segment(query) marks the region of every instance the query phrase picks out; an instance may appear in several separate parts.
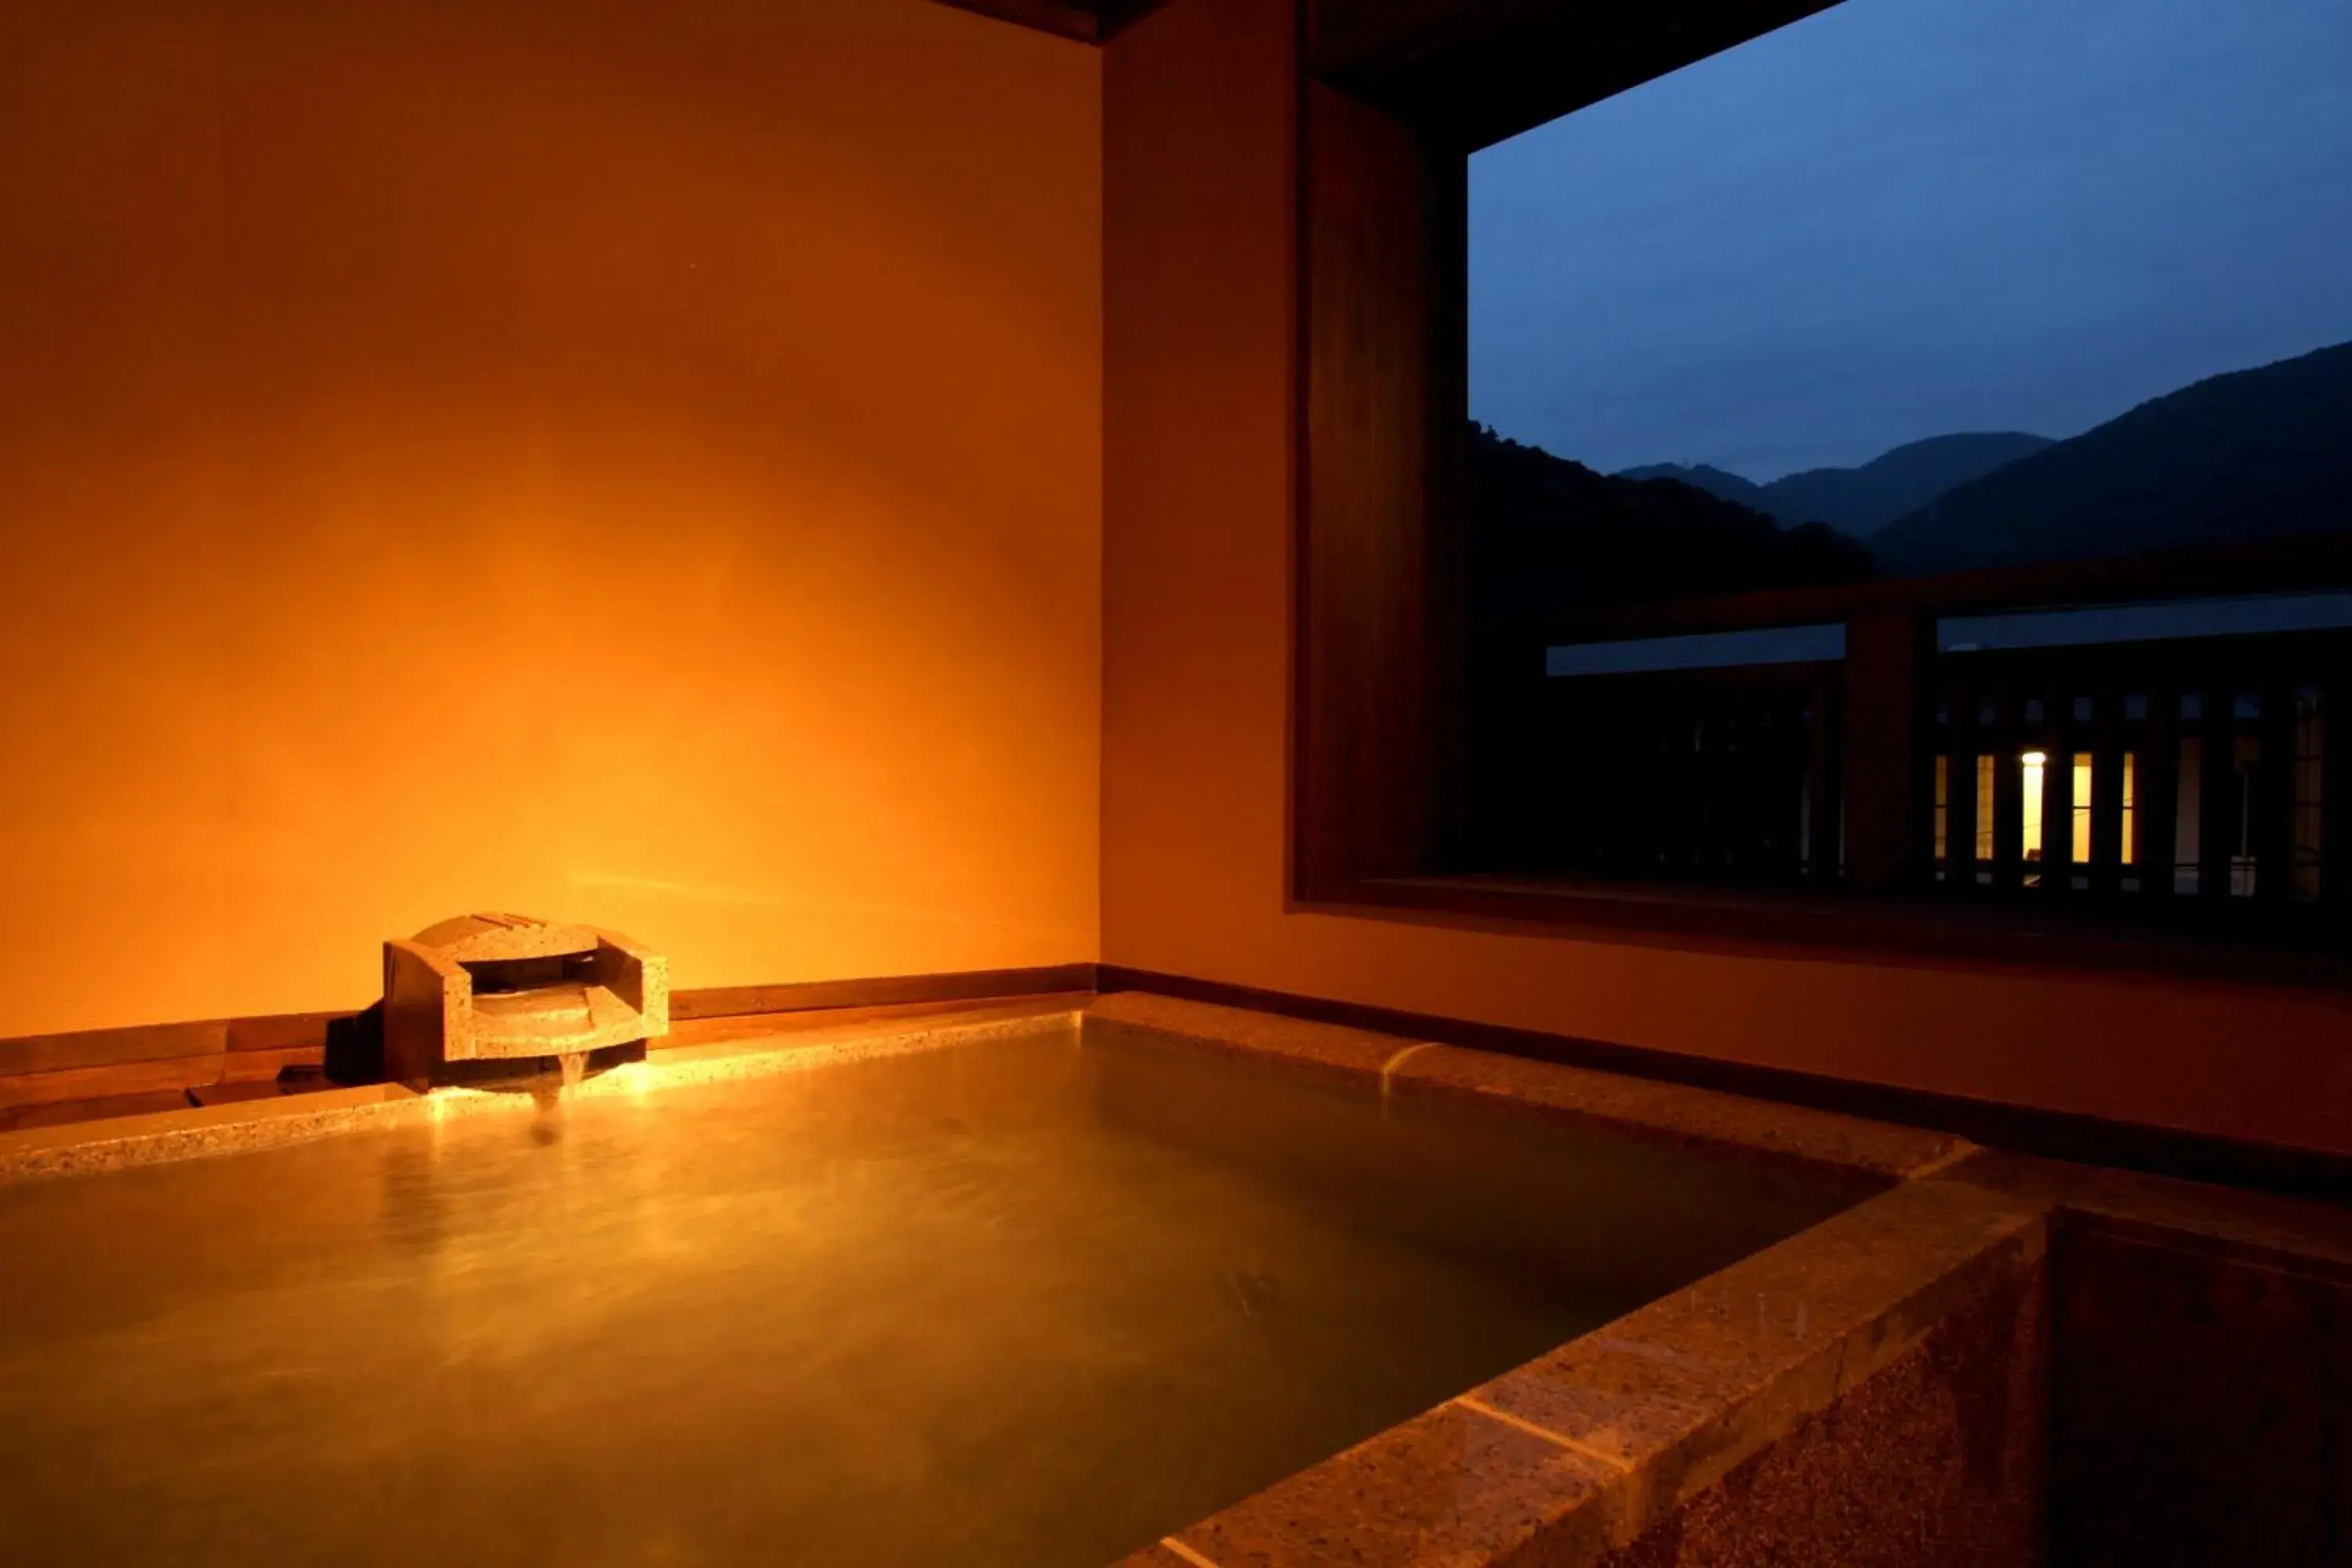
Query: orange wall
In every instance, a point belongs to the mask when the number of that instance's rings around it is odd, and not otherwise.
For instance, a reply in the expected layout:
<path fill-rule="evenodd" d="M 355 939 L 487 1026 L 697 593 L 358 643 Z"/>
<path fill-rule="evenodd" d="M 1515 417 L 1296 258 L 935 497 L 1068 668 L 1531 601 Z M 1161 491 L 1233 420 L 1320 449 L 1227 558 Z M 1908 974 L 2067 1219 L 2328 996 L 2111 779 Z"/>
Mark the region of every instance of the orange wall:
<path fill-rule="evenodd" d="M 1293 435 L 1290 373 L 1293 185 L 1289 8 L 1255 0 L 1179 0 L 1110 46 L 1106 68 L 1106 465 L 1103 958 L 1119 964 L 1711 1057 L 2352 1152 L 2352 1006 L 2339 994 L 2020 971 L 1995 973 L 1843 961 L 1830 954 L 1706 952 L 1552 939 L 1286 911 L 1284 863 Z"/>
<path fill-rule="evenodd" d="M 921 0 L 79 0 L 0 8 L 0 1034 L 364 1004 L 376 993 L 379 940 L 472 908 L 514 909 L 611 924 L 669 951 L 681 986 L 1055 963 L 1095 957 L 1098 918 L 1100 56 Z"/>

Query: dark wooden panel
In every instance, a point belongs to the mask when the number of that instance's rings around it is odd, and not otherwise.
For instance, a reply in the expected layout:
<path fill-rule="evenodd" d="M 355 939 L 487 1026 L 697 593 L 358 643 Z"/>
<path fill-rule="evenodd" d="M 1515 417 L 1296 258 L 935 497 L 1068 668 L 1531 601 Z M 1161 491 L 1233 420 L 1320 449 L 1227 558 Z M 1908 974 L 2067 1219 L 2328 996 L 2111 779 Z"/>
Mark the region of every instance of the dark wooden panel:
<path fill-rule="evenodd" d="M 1844 783 L 1840 764 L 1841 682 L 1826 673 L 1815 681 L 1806 705 L 1807 787 L 1805 877 L 1815 888 L 1835 886 L 1843 871 L 1841 839 Z"/>
<path fill-rule="evenodd" d="M 1296 646 L 1298 715 L 1295 808 L 1297 887 L 1307 891 L 1349 876 L 1399 874 L 1426 864 L 1444 827 L 1440 781 L 1459 747 L 1446 731 L 1457 716 L 1458 645 L 1446 632 L 1457 621 L 1459 529 L 1439 526 L 1431 499 L 1463 439 L 1465 327 L 1460 313 L 1467 166 L 1398 120 L 1339 90 L 1307 87 L 1303 235 L 1305 450 Z"/>
<path fill-rule="evenodd" d="M 230 1025 L 223 1020 L 125 1027 L 0 1039 L 0 1078 L 132 1063 L 218 1055 L 226 1049 Z"/>
<path fill-rule="evenodd" d="M 2230 899 L 2231 849 L 2235 841 L 2237 822 L 2233 808 L 2235 723 L 2232 683 L 2219 677 L 2206 679 L 2202 686 L 2200 814 L 2199 895 L 2210 904 L 2222 905 Z"/>
<path fill-rule="evenodd" d="M 217 1052 L 200 1056 L 186 1056 L 0 1077 L 0 1108 L 179 1091 L 216 1082 L 222 1075 L 226 1056 Z"/>
<path fill-rule="evenodd" d="M 253 1016 L 233 1019 L 226 1025 L 226 1049 L 232 1053 L 278 1053 L 308 1049 L 323 1051 L 331 1026 L 354 1015 L 346 1011 Z"/>
<path fill-rule="evenodd" d="M 1314 70 L 1410 118 L 1449 143 L 1465 152 L 1517 133 L 1829 7 L 1832 0 L 1684 0 L 1671 4 L 1564 4 L 1559 0 L 1311 0 L 1309 46 Z"/>
<path fill-rule="evenodd" d="M 275 1082 L 286 1070 L 323 1068 L 328 1056 L 323 1037 L 317 1044 L 274 1049 L 252 1049 L 228 1052 L 222 1059 L 219 1080 L 225 1083 L 246 1084 Z"/>
<path fill-rule="evenodd" d="M 2143 884 L 2151 898 L 2163 901 L 2173 897 L 2180 837 L 2180 690 L 2171 679 L 2152 680 L 2148 700 L 2147 744 L 2141 748 L 2140 782 L 2147 798 L 2139 805 L 2139 854 Z"/>
<path fill-rule="evenodd" d="M 1093 990 L 1096 966 L 1088 963 L 1055 966 L 680 991 L 672 995 L 672 1017 L 684 1020 L 822 1009 L 886 1006 L 917 1003 L 986 1000 Z"/>
<path fill-rule="evenodd" d="M 2260 717 L 2251 725 L 2260 746 L 2259 760 L 2252 782 L 2252 843 L 2248 847 L 2256 862 L 2255 896 L 2266 902 L 2285 902 L 2291 889 L 2294 803 L 2293 758 L 2295 740 L 2294 682 L 2273 676 L 2259 689 Z"/>
<path fill-rule="evenodd" d="M 2323 673 L 2325 691 L 2322 785 L 2322 869 L 2324 896 L 2333 902 L 2352 902 L 2352 711 L 2347 711 L 2347 702 L 2352 702 L 2352 650 L 2339 650 L 2317 661 Z"/>

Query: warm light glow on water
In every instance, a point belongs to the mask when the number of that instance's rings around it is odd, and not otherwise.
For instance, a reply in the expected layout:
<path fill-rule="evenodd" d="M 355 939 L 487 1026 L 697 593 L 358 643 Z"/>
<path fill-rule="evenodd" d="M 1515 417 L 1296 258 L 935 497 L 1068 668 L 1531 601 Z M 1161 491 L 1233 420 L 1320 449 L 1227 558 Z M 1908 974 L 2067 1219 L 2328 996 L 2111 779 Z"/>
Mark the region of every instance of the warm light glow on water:
<path fill-rule="evenodd" d="M 1092 1568 L 1857 1199 L 1859 1189 L 1645 1140 L 1431 1111 L 1197 1055 L 1060 1034 L 706 1088 L 589 1093 L 545 1114 L 451 1115 L 430 1125 L 116 1175 L 0 1187 L 0 1560 L 28 1564 L 1012 1564 Z"/>

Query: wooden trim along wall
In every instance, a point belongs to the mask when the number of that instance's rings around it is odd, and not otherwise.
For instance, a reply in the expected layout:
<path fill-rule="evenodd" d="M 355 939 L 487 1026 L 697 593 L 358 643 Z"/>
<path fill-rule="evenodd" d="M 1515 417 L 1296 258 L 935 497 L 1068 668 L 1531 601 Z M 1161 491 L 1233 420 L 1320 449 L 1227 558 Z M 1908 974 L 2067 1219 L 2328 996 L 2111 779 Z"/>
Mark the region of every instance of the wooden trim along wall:
<path fill-rule="evenodd" d="M 285 1068 L 322 1065 L 330 1029 L 351 1014 L 316 1013 L 134 1026 L 0 1040 L 0 1121 L 28 1107 L 75 1101 L 179 1094 L 273 1082 Z"/>
<path fill-rule="evenodd" d="M 0 1039 L 0 1127 L 29 1108 L 84 1101 L 218 1095 L 273 1085 L 285 1069 L 321 1069 L 327 1065 L 331 1037 L 362 1015 L 338 1011 L 154 1025 Z M 672 1019 L 688 1021 L 761 1014 L 1000 999 L 1095 990 L 1096 964 L 1077 963 L 1053 966 L 679 991 L 671 995 Z"/>
<path fill-rule="evenodd" d="M 882 1006 L 940 1002 L 990 1000 L 1096 990 L 1097 965 L 1090 962 L 1051 966 L 697 990 L 672 994 L 672 1018 L 685 1020 L 823 1009 Z"/>

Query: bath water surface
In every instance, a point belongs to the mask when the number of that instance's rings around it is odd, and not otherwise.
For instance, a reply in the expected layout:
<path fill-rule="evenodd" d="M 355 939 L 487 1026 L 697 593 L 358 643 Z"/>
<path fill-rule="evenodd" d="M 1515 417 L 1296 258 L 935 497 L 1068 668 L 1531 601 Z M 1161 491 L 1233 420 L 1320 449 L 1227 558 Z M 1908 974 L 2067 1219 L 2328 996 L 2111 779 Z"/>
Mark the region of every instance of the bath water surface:
<path fill-rule="evenodd" d="M 163 1167 L 0 1186 L 0 1561 L 30 1564 L 1008 1564 L 1094 1568 L 1860 1199 L 1867 1185 L 1665 1142 L 1411 1101 L 1187 1050 L 1058 1031 L 763 1079 L 600 1098 Z"/>

